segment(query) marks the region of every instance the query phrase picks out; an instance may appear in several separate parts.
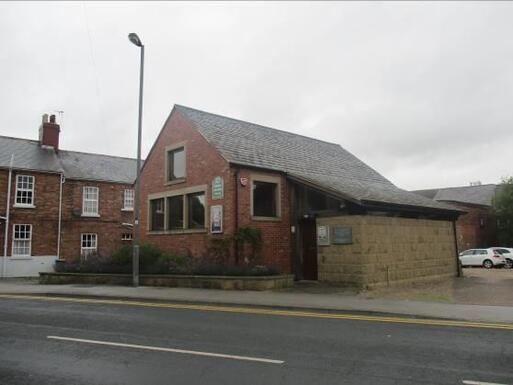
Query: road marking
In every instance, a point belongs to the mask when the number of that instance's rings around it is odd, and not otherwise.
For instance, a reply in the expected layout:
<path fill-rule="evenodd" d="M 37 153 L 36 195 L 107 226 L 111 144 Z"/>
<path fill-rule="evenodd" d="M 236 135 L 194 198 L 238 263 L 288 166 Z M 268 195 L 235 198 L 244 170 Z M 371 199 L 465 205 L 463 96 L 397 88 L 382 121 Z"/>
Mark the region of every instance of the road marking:
<path fill-rule="evenodd" d="M 209 305 L 178 303 L 156 303 L 131 300 L 103 299 L 96 299 L 69 297 L 57 297 L 9 294 L 0 294 L 0 298 L 9 299 L 20 299 L 50 301 L 61 302 L 84 303 L 118 305 L 157 308 L 219 312 L 247 314 L 253 314 L 294 317 L 351 320 L 390 323 L 414 324 L 421 325 L 475 328 L 513 330 L 513 324 L 491 323 L 452 320 L 397 317 L 331 313 L 313 312 L 293 310 L 283 310 L 264 308 L 258 308 Z"/>
<path fill-rule="evenodd" d="M 188 350 L 141 345 L 121 343 L 114 342 L 93 340 L 54 336 L 47 336 L 48 339 L 57 340 L 85 343 L 99 345 L 103 345 L 127 348 L 156 351 L 176 353 L 212 357 L 237 360 L 259 362 L 273 364 L 282 364 L 286 361 L 254 357 L 243 356 L 223 354 Z"/>
<path fill-rule="evenodd" d="M 508 385 L 506 384 L 501 384 L 495 383 L 483 382 L 477 381 L 463 380 L 462 383 L 468 385 Z"/>

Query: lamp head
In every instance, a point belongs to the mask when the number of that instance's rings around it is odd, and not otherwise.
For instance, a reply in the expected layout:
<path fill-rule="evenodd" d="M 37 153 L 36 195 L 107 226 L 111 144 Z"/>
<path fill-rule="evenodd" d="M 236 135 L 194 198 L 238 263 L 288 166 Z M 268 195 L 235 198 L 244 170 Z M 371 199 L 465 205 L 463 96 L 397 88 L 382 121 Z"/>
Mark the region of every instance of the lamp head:
<path fill-rule="evenodd" d="M 136 33 L 130 33 L 128 36 L 129 40 L 135 45 L 139 47 L 142 47 L 143 45 L 140 39 Z"/>

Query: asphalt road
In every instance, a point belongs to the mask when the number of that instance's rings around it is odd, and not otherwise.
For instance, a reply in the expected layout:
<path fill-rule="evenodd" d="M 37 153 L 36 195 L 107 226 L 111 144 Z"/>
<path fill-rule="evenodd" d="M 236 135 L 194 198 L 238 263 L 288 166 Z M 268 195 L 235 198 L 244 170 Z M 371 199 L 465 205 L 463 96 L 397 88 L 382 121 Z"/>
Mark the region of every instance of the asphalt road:
<path fill-rule="evenodd" d="M 391 384 L 462 384 L 464 380 L 513 385 L 513 330 L 505 330 L 332 319 L 327 318 L 279 316 L 266 314 L 251 314 L 122 305 L 0 298 L 0 384 L 104 385 L 117 384 L 210 384 L 360 384 L 386 385 Z"/>

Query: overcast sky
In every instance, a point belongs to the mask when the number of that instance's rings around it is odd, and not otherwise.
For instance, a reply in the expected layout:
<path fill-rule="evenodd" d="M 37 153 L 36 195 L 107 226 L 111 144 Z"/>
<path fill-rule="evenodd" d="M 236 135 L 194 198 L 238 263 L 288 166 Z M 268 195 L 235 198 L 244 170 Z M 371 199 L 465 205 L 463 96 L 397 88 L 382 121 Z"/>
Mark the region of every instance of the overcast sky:
<path fill-rule="evenodd" d="M 480 2 L 301 3 L 152 3 L 122 2 L 15 3 L 1 2 L 0 7 L 0 66 L 2 77 L 0 85 L 1 134 L 36 139 L 42 113 L 63 110 L 61 148 L 134 157 L 136 145 L 139 51 L 127 39 L 128 32 L 137 32 L 146 46 L 146 61 L 143 129 L 143 155 L 147 154 L 172 106 L 176 103 L 338 143 L 402 188 L 410 189 L 463 185 L 475 180 L 493 184 L 513 171 L 513 2 Z"/>

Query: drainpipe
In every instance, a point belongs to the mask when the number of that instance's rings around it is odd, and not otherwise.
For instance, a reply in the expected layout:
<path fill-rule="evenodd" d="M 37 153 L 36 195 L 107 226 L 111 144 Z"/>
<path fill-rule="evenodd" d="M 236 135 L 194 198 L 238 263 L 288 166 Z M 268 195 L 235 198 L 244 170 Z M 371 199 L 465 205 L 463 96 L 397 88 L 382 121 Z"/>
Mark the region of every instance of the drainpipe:
<path fill-rule="evenodd" d="M 234 234 L 236 233 L 239 228 L 239 179 L 240 177 L 239 170 L 237 167 L 235 174 L 235 208 L 234 212 L 235 212 Z M 237 265 L 239 261 L 239 246 L 237 240 L 235 243 L 235 261 Z"/>
<path fill-rule="evenodd" d="M 59 200 L 59 204 L 58 223 L 58 227 L 57 248 L 57 260 L 60 260 L 60 254 L 61 236 L 61 232 L 62 212 L 62 199 L 63 185 L 65 181 L 65 178 L 62 172 L 60 175 L 60 183 Z"/>
<path fill-rule="evenodd" d="M 462 277 L 462 271 L 459 259 L 459 254 L 457 238 L 456 224 L 456 220 L 453 220 L 452 223 L 453 230 L 454 240 L 456 255 L 456 261 L 457 273 L 457 277 Z"/>
<path fill-rule="evenodd" d="M 6 277 L 6 270 L 7 248 L 8 242 L 9 226 L 10 204 L 11 189 L 12 177 L 12 172 L 14 160 L 14 154 L 12 154 L 11 157 L 9 169 L 8 182 L 7 198 L 6 205 L 5 226 L 4 241 L 4 248 L 2 266 L 2 277 Z"/>

